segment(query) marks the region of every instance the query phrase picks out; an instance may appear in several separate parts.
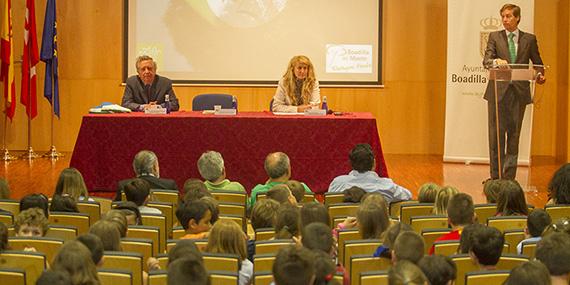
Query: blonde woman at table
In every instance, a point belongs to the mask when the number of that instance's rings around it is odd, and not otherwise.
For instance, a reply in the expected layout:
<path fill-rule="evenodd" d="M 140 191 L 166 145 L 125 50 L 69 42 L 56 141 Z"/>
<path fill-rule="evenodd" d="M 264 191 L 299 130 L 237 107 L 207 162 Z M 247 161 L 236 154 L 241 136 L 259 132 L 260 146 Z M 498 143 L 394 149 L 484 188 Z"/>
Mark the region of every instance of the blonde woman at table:
<path fill-rule="evenodd" d="M 301 55 L 293 57 L 290 61 L 287 69 L 284 75 L 279 81 L 277 91 L 273 98 L 272 109 L 273 112 L 287 112 L 291 113 L 298 112 L 302 112 L 314 106 L 318 107 L 321 101 L 320 96 L 319 84 L 315 77 L 313 65 L 308 57 Z"/>

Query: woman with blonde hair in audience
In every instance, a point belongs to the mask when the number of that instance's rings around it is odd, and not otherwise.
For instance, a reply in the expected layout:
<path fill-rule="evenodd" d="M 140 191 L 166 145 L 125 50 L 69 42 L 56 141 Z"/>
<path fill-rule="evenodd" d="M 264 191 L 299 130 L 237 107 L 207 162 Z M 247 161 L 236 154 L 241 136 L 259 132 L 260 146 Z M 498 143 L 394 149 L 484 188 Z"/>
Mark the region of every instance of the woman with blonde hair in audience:
<path fill-rule="evenodd" d="M 72 168 L 67 168 L 62 171 L 57 182 L 55 190 L 54 195 L 66 195 L 71 197 L 77 201 L 95 201 L 89 197 L 88 192 L 82 176 L 80 172 L 76 169 L 71 167 Z"/>
<path fill-rule="evenodd" d="M 98 277 L 96 267 L 92 260 L 91 253 L 87 247 L 78 241 L 73 240 L 65 243 L 60 249 L 53 261 L 51 269 L 55 271 L 62 271 L 68 273 L 69 276 L 73 285 L 99 285 L 100 281 Z"/>
<path fill-rule="evenodd" d="M 277 90 L 273 98 L 272 111 L 277 112 L 288 112 L 292 113 L 304 111 L 320 104 L 320 93 L 319 84 L 315 77 L 314 68 L 309 58 L 303 55 L 299 55 L 291 58 L 285 73 L 279 81 Z"/>
<path fill-rule="evenodd" d="M 432 211 L 434 215 L 446 215 L 447 217 L 447 208 L 449 201 L 455 194 L 459 193 L 459 191 L 455 188 L 451 186 L 445 186 L 438 191 L 435 200 L 433 211 Z"/>
<path fill-rule="evenodd" d="M 507 180 L 501 188 L 501 192 L 499 194 L 497 202 L 497 211 L 496 216 L 511 216 L 513 215 L 528 216 L 528 208 L 523 190 L 519 183 L 513 180 Z"/>
<path fill-rule="evenodd" d="M 247 254 L 246 241 L 247 237 L 241 228 L 236 222 L 227 220 L 219 220 L 212 228 L 208 237 L 208 243 L 206 252 L 216 253 L 235 254 L 240 258 L 239 283 L 241 285 L 251 284 L 253 280 L 253 263 L 247 259 Z"/>
<path fill-rule="evenodd" d="M 363 197 L 361 204 L 358 209 L 355 217 L 348 217 L 344 222 L 337 224 L 337 229 L 351 228 L 358 227 L 360 233 L 363 239 L 380 239 L 383 235 L 390 225 L 389 215 L 386 201 L 382 195 L 378 193 L 369 193 Z"/>
<path fill-rule="evenodd" d="M 421 203 L 434 203 L 438 192 L 441 188 L 440 186 L 434 183 L 431 182 L 423 184 L 419 189 L 418 192 L 418 202 Z"/>

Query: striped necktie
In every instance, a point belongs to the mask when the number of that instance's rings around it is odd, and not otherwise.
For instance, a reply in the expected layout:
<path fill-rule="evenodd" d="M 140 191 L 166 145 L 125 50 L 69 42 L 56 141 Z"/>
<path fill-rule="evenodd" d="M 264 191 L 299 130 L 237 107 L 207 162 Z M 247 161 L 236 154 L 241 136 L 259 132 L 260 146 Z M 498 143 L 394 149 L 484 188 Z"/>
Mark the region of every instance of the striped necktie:
<path fill-rule="evenodd" d="M 516 59 L 516 48 L 515 43 L 513 39 L 515 36 L 515 34 L 511 32 L 511 33 L 508 34 L 508 45 L 510 57 L 510 63 L 515 63 Z"/>

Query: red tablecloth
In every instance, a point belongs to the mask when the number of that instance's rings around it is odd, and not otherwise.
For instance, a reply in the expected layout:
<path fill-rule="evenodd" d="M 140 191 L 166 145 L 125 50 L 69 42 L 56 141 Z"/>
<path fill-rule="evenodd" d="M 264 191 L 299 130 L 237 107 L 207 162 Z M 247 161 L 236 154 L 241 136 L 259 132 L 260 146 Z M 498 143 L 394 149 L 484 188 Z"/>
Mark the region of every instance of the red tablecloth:
<path fill-rule="evenodd" d="M 369 143 L 376 154 L 377 170 L 381 176 L 388 176 L 376 125 L 376 119 L 369 113 L 350 113 L 339 116 L 330 115 L 318 117 L 298 116 L 278 116 L 267 112 L 251 113 L 240 113 L 236 116 L 205 115 L 198 112 L 176 112 L 168 115 L 147 115 L 139 113 L 99 115 L 88 115 L 84 116 L 70 164 L 82 173 L 88 188 L 93 192 L 115 191 L 117 181 L 134 176 L 132 162 L 134 155 L 139 151 L 145 149 L 154 151 L 158 155 L 161 177 L 175 179 L 180 189 L 187 178 L 200 178 L 196 163 L 201 154 L 208 150 L 215 150 L 221 153 L 224 159 L 228 179 L 241 182 L 249 192 L 257 183 L 264 183 L 267 177 L 263 167 L 265 157 L 269 152 L 281 151 L 287 153 L 290 158 L 292 167 L 292 179 L 304 182 L 316 193 L 326 192 L 330 183 L 334 177 L 347 173 L 352 169 L 347 156 L 356 143 Z"/>

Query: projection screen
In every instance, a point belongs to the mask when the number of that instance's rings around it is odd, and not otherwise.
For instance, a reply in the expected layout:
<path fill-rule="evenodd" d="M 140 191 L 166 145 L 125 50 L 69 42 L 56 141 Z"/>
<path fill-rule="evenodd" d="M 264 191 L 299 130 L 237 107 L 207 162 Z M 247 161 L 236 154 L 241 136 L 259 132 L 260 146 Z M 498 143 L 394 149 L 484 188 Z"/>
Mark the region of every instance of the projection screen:
<path fill-rule="evenodd" d="M 158 73 L 171 79 L 176 83 L 215 85 L 273 85 L 283 75 L 292 56 L 301 54 L 309 57 L 314 64 L 316 76 L 321 85 L 340 86 L 378 86 L 382 84 L 381 76 L 382 0 L 185 0 L 125 0 L 125 32 L 123 78 L 136 74 L 135 60 L 138 55 L 146 54 L 152 56 L 158 63 Z"/>

